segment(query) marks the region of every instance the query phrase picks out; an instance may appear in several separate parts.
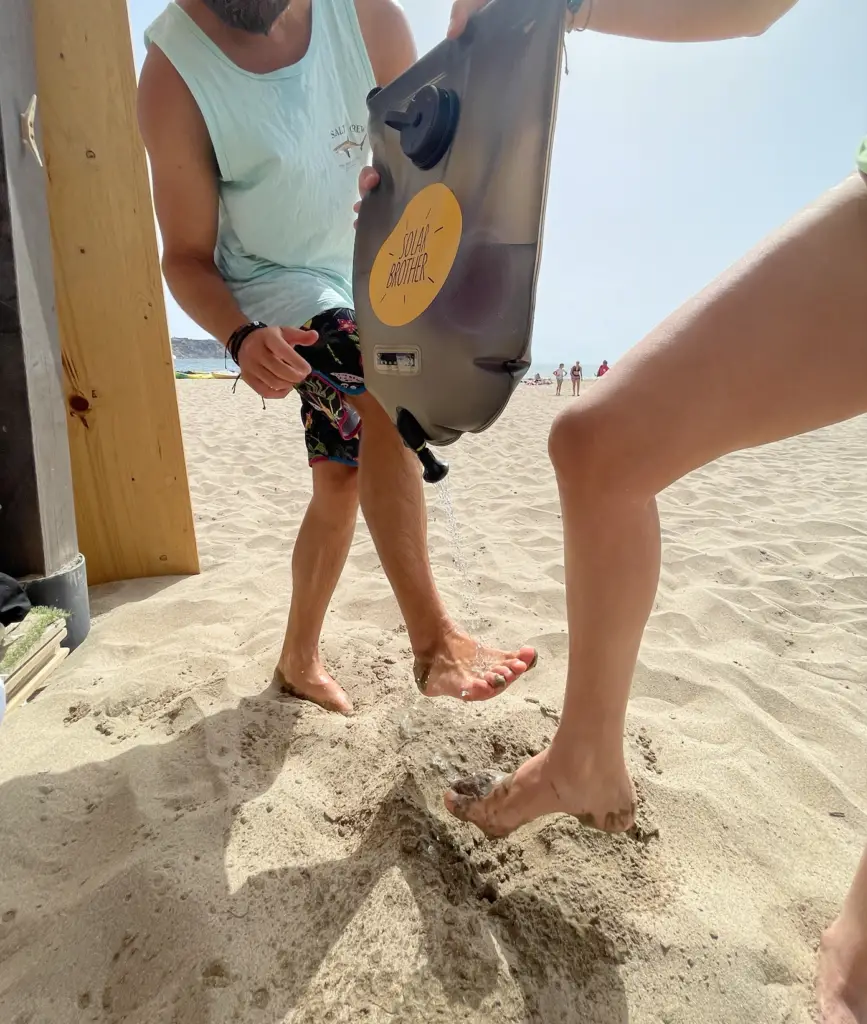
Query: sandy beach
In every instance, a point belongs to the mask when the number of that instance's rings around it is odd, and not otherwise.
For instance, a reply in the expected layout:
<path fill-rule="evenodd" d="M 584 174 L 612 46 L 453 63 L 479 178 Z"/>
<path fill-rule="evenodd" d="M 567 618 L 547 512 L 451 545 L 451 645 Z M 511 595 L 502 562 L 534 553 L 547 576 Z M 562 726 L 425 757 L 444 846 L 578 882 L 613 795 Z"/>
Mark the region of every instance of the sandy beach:
<path fill-rule="evenodd" d="M 723 461 L 673 486 L 661 499 L 665 554 L 661 588 L 642 652 L 630 707 L 628 749 L 641 800 L 637 836 L 607 837 L 556 817 L 495 843 L 446 816 L 440 794 L 455 775 L 479 768 L 511 769 L 550 740 L 562 699 L 567 647 L 559 502 L 546 451 L 547 425 L 569 397 L 554 398 L 553 388 L 522 388 L 497 426 L 448 450 L 458 540 L 441 493 L 428 491 L 434 571 L 453 611 L 486 639 L 538 647 L 539 670 L 484 706 L 425 700 L 413 686 L 406 633 L 363 520 L 326 624 L 326 664 L 352 695 L 357 714 L 348 720 L 267 690 L 289 608 L 289 554 L 310 490 L 296 399 L 262 408 L 254 393 L 223 381 L 178 382 L 203 572 L 199 577 L 129 582 L 92 590 L 94 629 L 40 697 L 8 717 L 0 730 L 0 1020 L 6 1024 L 247 1024 L 452 1024 L 804 1024 L 810 1020 L 814 948 L 850 883 L 867 831 L 867 419 Z"/>

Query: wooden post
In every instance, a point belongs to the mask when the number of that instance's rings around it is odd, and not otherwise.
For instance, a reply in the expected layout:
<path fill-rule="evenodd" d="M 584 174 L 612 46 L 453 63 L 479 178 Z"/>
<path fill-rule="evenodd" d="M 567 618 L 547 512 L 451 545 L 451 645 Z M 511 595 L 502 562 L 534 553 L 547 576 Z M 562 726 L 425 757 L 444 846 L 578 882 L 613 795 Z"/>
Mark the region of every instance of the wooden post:
<path fill-rule="evenodd" d="M 197 573 L 199 568 L 145 157 L 137 128 L 135 109 L 136 88 L 126 0 L 33 0 L 38 85 L 48 183 L 48 194 L 78 534 L 92 583 L 145 576 Z"/>
<path fill-rule="evenodd" d="M 0 389 L 0 571 L 21 579 L 34 603 L 51 604 L 68 612 L 69 647 L 76 647 L 87 634 L 90 625 L 86 573 L 77 543 L 60 351 L 57 328 L 48 214 L 37 124 L 36 86 L 30 0 L 4 0 L 0 28 Z"/>

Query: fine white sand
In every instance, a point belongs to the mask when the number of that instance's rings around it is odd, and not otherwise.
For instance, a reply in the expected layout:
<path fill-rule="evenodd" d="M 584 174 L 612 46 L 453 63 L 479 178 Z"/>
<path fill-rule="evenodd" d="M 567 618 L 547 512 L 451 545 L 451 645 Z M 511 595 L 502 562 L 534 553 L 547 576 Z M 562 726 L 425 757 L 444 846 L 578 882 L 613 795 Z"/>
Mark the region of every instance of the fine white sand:
<path fill-rule="evenodd" d="M 569 397 L 554 398 L 553 388 L 522 389 L 497 426 L 452 448 L 451 488 L 470 585 L 465 584 L 441 498 L 429 491 L 433 563 L 449 605 L 490 640 L 537 645 L 543 658 L 534 675 L 485 706 L 426 701 L 412 686 L 406 632 L 362 521 L 326 625 L 325 655 L 358 709 L 350 721 L 266 691 L 288 609 L 290 552 L 309 489 L 296 399 L 268 406 L 220 381 L 179 383 L 203 571 L 198 578 L 130 582 L 93 591 L 93 634 L 36 701 L 11 715 L 0 730 L 0 1017 L 3 1024 L 219 1024 L 236 1021 L 269 1024 L 452 1024 L 755 1024 L 810 1021 L 813 949 L 851 879 L 867 829 L 867 422 L 859 421 L 761 451 L 736 455 L 679 483 L 662 497 L 665 561 L 659 598 L 643 648 L 630 708 L 628 749 L 641 797 L 640 840 L 587 833 L 569 819 L 550 819 L 495 844 L 446 816 L 439 797 L 450 778 L 470 768 L 512 768 L 552 736 L 566 668 L 565 600 L 558 497 L 545 452 L 547 425 Z"/>

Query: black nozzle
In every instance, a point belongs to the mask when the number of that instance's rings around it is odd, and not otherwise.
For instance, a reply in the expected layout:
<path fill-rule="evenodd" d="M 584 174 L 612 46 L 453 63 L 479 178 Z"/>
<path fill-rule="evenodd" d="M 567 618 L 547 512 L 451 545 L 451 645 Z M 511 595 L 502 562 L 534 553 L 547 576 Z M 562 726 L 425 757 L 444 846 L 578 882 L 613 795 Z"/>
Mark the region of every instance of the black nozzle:
<path fill-rule="evenodd" d="M 438 458 L 427 445 L 427 437 L 415 417 L 405 409 L 399 409 L 396 422 L 397 428 L 406 446 L 416 453 L 423 466 L 423 478 L 426 483 L 438 483 L 447 476 L 450 468 L 448 463 Z"/>
<path fill-rule="evenodd" d="M 434 484 L 438 483 L 448 475 L 450 468 L 449 463 L 439 459 L 426 444 L 422 449 L 416 452 L 423 466 L 423 478 L 426 483 Z"/>

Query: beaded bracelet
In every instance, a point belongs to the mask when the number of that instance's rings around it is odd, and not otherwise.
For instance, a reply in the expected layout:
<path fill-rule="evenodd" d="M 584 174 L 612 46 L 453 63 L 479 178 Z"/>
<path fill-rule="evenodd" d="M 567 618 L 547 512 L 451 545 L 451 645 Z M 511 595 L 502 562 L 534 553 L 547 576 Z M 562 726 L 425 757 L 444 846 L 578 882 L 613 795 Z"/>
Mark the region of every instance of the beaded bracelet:
<path fill-rule="evenodd" d="M 260 321 L 255 321 L 246 324 L 238 328 L 232 333 L 226 346 L 228 353 L 236 364 L 239 365 L 239 358 L 241 347 L 249 335 L 260 329 L 267 328 L 268 325 Z"/>

